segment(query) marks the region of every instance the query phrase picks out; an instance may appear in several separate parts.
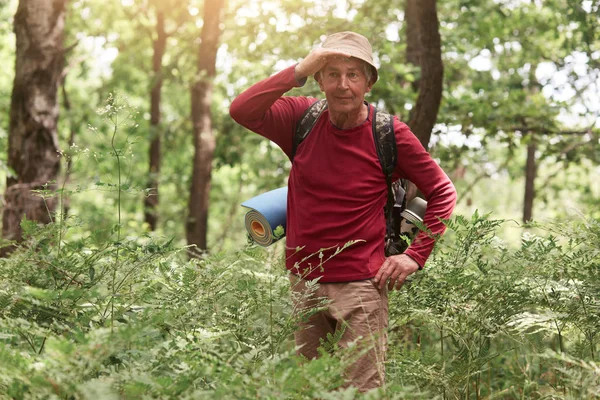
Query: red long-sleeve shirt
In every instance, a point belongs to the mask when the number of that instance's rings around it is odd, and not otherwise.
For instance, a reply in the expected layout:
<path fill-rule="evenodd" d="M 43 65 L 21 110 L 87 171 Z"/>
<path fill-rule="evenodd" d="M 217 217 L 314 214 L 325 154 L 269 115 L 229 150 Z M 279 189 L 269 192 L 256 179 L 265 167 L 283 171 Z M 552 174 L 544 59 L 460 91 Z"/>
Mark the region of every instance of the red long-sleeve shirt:
<path fill-rule="evenodd" d="M 341 282 L 373 278 L 384 261 L 385 218 L 383 208 L 387 200 L 387 185 L 375 148 L 372 132 L 373 107 L 369 105 L 369 116 L 363 124 L 350 129 L 339 129 L 330 121 L 329 112 L 325 110 L 307 137 L 297 149 L 288 181 L 286 244 L 286 265 L 289 270 L 308 279 L 320 278 L 320 282 Z M 253 85 L 234 100 L 229 113 L 236 122 L 274 142 L 290 157 L 292 149 L 292 141 L 297 121 L 316 98 L 282 96 L 289 90 L 299 85 L 294 76 L 294 67 L 289 67 L 279 73 Z M 398 152 L 398 162 L 393 178 L 407 178 L 415 184 L 428 200 L 424 223 L 433 234 L 442 234 L 445 228 L 438 218 L 448 219 L 456 202 L 456 192 L 449 178 L 430 156 L 407 126 L 394 117 L 394 126 Z M 420 233 L 405 253 L 423 266 L 434 246 L 434 240 Z M 356 241 L 344 250 L 338 252 L 348 241 Z"/>

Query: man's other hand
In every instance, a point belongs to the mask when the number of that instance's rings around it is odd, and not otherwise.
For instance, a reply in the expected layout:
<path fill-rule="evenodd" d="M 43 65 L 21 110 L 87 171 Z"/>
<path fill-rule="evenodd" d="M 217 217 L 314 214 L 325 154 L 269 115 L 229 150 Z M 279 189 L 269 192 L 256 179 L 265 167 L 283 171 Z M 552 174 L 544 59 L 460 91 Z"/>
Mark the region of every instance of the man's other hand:
<path fill-rule="evenodd" d="M 410 257 L 404 254 L 397 255 L 388 257 L 383 264 L 374 279 L 380 289 L 382 289 L 387 282 L 388 288 L 390 291 L 394 289 L 398 290 L 402 287 L 407 277 L 415 272 L 419 269 L 418 263 Z"/>
<path fill-rule="evenodd" d="M 335 58 L 350 58 L 352 54 L 337 50 L 325 48 L 317 48 L 309 53 L 308 56 L 298 63 L 295 68 L 295 77 L 298 82 L 305 78 L 315 74 L 319 71 L 329 62 Z"/>

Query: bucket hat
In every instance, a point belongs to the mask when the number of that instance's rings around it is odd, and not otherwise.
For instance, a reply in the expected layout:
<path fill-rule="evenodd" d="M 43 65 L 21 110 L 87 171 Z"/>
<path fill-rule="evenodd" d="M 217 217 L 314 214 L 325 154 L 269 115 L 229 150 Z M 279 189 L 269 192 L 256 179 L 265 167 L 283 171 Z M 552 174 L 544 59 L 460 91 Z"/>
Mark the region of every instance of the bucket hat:
<path fill-rule="evenodd" d="M 323 43 L 321 47 L 338 50 L 348 53 L 353 57 L 364 61 L 372 67 L 373 75 L 373 83 L 377 81 L 378 77 L 377 67 L 374 65 L 372 53 L 372 47 L 367 38 L 357 33 L 349 31 L 343 31 L 328 36 Z"/>

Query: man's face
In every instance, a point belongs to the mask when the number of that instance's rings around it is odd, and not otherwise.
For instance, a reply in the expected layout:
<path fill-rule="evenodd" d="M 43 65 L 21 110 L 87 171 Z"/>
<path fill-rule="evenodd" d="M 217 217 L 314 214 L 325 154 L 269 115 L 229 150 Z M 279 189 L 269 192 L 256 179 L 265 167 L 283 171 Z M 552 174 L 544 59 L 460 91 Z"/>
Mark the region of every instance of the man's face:
<path fill-rule="evenodd" d="M 355 58 L 339 58 L 328 63 L 320 72 L 318 81 L 320 88 L 325 94 L 330 112 L 339 113 L 347 113 L 359 111 L 364 101 L 365 94 L 371 90 L 372 83 L 368 81 L 364 70 L 363 61 Z"/>

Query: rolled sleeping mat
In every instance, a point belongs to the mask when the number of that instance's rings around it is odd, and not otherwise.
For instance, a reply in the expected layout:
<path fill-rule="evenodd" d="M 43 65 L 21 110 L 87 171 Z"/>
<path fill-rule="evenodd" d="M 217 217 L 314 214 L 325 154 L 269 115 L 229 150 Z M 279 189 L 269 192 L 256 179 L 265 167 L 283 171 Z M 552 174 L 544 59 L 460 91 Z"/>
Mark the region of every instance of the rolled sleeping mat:
<path fill-rule="evenodd" d="M 258 195 L 244 202 L 241 205 L 250 209 L 245 216 L 245 225 L 249 235 L 256 244 L 266 247 L 285 236 L 285 234 L 278 237 L 275 236 L 274 232 L 278 226 L 282 226 L 285 233 L 286 224 L 287 194 L 288 190 L 287 186 Z"/>

